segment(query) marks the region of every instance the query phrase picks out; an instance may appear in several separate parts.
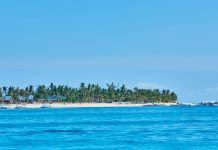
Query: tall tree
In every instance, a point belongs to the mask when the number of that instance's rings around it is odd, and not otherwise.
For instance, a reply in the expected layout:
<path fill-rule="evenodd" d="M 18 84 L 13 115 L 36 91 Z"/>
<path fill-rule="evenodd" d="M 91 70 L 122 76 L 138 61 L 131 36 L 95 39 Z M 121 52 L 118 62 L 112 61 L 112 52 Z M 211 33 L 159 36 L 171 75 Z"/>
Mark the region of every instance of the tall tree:
<path fill-rule="evenodd" d="M 1 87 L 0 89 L 0 97 L 4 96 L 3 95 L 3 92 Z"/>
<path fill-rule="evenodd" d="M 107 88 L 102 88 L 97 84 L 92 84 L 88 83 L 87 87 L 85 83 L 81 83 L 79 87 L 80 88 L 74 88 L 64 85 L 59 85 L 57 86 L 52 83 L 47 87 L 44 85 L 39 85 L 35 90 L 33 86 L 31 86 L 31 85 L 25 88 L 18 88 L 20 87 L 14 88 L 13 86 L 0 88 L 0 96 L 5 95 L 12 96 L 14 100 L 17 100 L 19 96 L 23 96 L 27 97 L 30 95 L 34 95 L 34 99 L 37 100 L 47 99 L 49 95 L 49 97 L 57 97 L 62 100 L 73 102 L 121 102 L 119 101 L 125 102 L 140 103 L 144 103 L 151 102 L 149 103 L 160 102 L 165 102 L 167 103 L 172 102 L 176 102 L 177 100 L 177 94 L 168 90 L 163 90 L 161 91 L 157 89 L 152 90 L 150 89 L 141 89 L 137 88 L 131 89 L 126 88 L 124 84 L 120 88 L 115 86 L 114 83 L 108 84 L 107 83 Z"/>

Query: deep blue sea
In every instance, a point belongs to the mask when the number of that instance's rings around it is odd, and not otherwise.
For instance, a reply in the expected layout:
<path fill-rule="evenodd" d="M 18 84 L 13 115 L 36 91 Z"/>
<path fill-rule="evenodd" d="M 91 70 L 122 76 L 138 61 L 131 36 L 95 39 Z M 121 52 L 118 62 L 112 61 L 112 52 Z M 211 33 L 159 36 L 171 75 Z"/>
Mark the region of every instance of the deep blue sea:
<path fill-rule="evenodd" d="M 192 150 L 196 149 L 213 150 L 218 150 L 218 107 L 202 107 L 146 107 L 124 108 L 82 108 L 60 109 L 46 109 L 12 110 L 0 110 L 0 150 L 9 149 L 24 149 L 28 150 L 41 149 L 66 149 L 89 149 L 108 150 L 112 149 L 117 150 L 143 150 L 152 149 L 156 150 L 161 149 L 165 150 L 169 149 L 176 150 L 183 150 L 188 149 Z"/>

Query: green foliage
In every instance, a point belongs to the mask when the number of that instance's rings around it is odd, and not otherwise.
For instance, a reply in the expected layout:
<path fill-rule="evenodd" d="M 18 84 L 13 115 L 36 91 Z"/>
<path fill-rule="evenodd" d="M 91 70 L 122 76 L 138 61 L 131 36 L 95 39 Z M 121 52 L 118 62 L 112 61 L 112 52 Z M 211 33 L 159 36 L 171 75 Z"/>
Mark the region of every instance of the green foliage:
<path fill-rule="evenodd" d="M 3 95 L 2 88 L 0 88 L 0 99 Z"/>
<path fill-rule="evenodd" d="M 81 103 L 86 102 L 95 102 L 99 103 L 104 102 L 108 103 L 115 102 L 122 102 L 143 103 L 152 103 L 163 102 L 167 103 L 172 102 L 176 102 L 177 100 L 177 96 L 175 93 L 168 90 L 163 90 L 161 91 L 157 89 L 152 90 L 150 89 L 141 89 L 137 88 L 131 89 L 126 88 L 124 84 L 120 87 L 117 87 L 113 84 L 115 83 L 107 84 L 105 89 L 96 84 L 90 84 L 86 85 L 85 83 L 81 83 L 79 87 L 80 88 L 74 88 L 63 85 L 59 85 L 57 86 L 52 83 L 47 87 L 44 85 L 40 85 L 35 88 L 31 85 L 23 89 L 22 89 L 18 87 L 6 87 L 0 88 L 0 98 L 3 94 L 7 95 L 12 96 L 15 101 L 18 100 L 18 96 L 22 96 L 27 97 L 30 95 L 34 95 L 34 98 L 36 101 L 45 100 L 49 97 L 47 96 L 51 96 L 66 97 L 61 101 L 72 102 L 77 102 Z"/>

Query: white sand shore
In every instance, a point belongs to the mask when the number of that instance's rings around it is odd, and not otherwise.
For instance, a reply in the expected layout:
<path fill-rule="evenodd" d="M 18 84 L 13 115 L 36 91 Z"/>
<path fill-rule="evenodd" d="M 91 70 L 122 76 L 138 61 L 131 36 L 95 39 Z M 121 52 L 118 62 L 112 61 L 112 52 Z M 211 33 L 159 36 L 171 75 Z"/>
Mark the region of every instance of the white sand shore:
<path fill-rule="evenodd" d="M 21 107 L 26 108 L 33 109 L 40 108 L 44 106 L 48 106 L 52 108 L 72 108 L 89 107 L 136 107 L 153 106 L 159 105 L 162 106 L 167 106 L 178 105 L 175 103 L 151 103 L 141 104 L 123 103 L 56 103 L 48 104 L 35 103 L 31 104 L 10 104 L 4 105 L 9 109 L 13 109 L 18 107 L 23 108 Z"/>

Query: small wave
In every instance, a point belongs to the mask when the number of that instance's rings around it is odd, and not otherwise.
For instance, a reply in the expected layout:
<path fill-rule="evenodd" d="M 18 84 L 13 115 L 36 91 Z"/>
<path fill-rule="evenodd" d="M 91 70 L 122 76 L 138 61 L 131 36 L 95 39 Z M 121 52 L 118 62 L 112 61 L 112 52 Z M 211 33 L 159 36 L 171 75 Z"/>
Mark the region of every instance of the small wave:
<path fill-rule="evenodd" d="M 69 134 L 78 134 L 85 133 L 85 131 L 78 129 L 66 130 L 52 129 L 48 129 L 50 130 L 46 130 L 34 131 L 28 131 L 21 134 L 26 135 L 33 135 L 40 134 L 51 133 L 49 134 L 56 133 L 63 133 L 61 134 L 67 133 L 65 134 L 69 133 L 67 134 L 71 133 Z"/>
<path fill-rule="evenodd" d="M 5 134 L 7 132 L 1 131 L 0 130 L 0 134 Z"/>
<path fill-rule="evenodd" d="M 54 129 L 50 129 L 52 130 L 45 130 L 41 132 L 50 133 L 83 133 L 86 131 L 78 129 L 64 130 Z"/>

